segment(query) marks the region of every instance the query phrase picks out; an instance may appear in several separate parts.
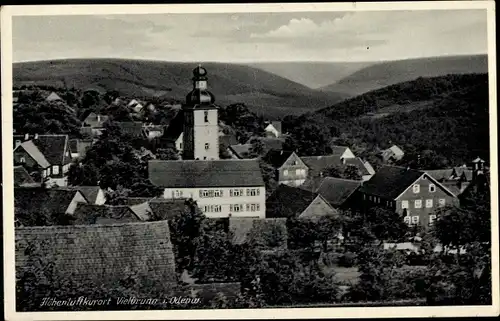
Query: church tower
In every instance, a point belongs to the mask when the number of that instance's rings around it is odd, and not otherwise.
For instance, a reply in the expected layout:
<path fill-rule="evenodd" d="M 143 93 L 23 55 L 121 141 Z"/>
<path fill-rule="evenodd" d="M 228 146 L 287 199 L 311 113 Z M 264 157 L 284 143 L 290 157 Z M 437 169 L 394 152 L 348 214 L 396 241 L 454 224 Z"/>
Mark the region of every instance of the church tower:
<path fill-rule="evenodd" d="M 186 102 L 183 108 L 184 119 L 183 130 L 183 159 L 188 160 L 215 160 L 219 159 L 219 139 L 218 116 L 218 108 L 214 103 L 215 99 L 214 95 L 207 90 L 207 70 L 200 65 L 193 70 L 193 89 L 186 97 Z"/>

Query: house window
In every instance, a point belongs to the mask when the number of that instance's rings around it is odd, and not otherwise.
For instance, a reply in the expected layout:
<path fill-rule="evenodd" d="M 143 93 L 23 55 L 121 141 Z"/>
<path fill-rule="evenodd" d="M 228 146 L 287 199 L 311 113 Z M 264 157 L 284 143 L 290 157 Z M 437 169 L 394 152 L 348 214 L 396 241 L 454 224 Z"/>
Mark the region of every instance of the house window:
<path fill-rule="evenodd" d="M 215 190 L 214 193 L 214 197 L 222 197 L 223 195 L 223 190 Z"/>
<path fill-rule="evenodd" d="M 446 203 L 445 199 L 439 199 L 439 207 L 443 207 L 447 204 Z"/>
<path fill-rule="evenodd" d="M 436 220 L 436 215 L 429 215 L 429 225 L 433 225 L 435 220 Z"/>
<path fill-rule="evenodd" d="M 208 111 L 205 111 L 204 114 L 204 122 L 207 123 L 209 122 L 208 117 Z"/>
<path fill-rule="evenodd" d="M 205 143 L 205 150 L 208 150 L 210 147 L 209 143 Z"/>
<path fill-rule="evenodd" d="M 409 216 L 405 216 L 404 218 L 404 222 L 409 225 L 411 224 L 411 217 Z"/>
<path fill-rule="evenodd" d="M 288 176 L 288 170 L 284 170 L 283 173 L 284 176 Z"/>
<path fill-rule="evenodd" d="M 247 196 L 258 196 L 260 193 L 259 189 L 247 189 L 246 194 L 247 192 Z"/>
<path fill-rule="evenodd" d="M 176 197 L 178 198 L 183 196 L 183 192 L 180 190 L 176 190 L 175 193 L 175 197 Z"/>
<path fill-rule="evenodd" d="M 412 221 L 411 219 L 412 224 L 418 224 L 419 222 L 419 216 L 412 216 Z"/>
<path fill-rule="evenodd" d="M 295 173 L 296 173 L 297 176 L 301 175 L 301 169 L 296 169 Z"/>
<path fill-rule="evenodd" d="M 429 187 L 429 192 L 435 192 L 436 188 L 434 184 L 430 184 Z"/>
<path fill-rule="evenodd" d="M 183 149 L 183 144 L 181 143 L 179 143 L 179 149 L 183 150 L 181 149 Z"/>
<path fill-rule="evenodd" d="M 413 184 L 413 192 L 415 193 L 419 193 L 420 191 L 420 186 L 419 184 L 415 184 L 414 186 Z"/>
<path fill-rule="evenodd" d="M 200 190 L 200 197 L 205 198 L 214 197 L 215 195 L 215 191 L 213 190 Z"/>
<path fill-rule="evenodd" d="M 243 211 L 243 206 L 240 204 L 231 204 L 230 207 L 230 211 L 233 212 L 239 212 Z"/>
<path fill-rule="evenodd" d="M 222 210 L 222 206 L 220 205 L 214 205 L 214 209 L 213 212 L 221 212 Z"/>
<path fill-rule="evenodd" d="M 431 199 L 427 199 L 426 202 L 426 208 L 432 208 L 433 206 L 433 200 Z"/>
<path fill-rule="evenodd" d="M 20 160 L 21 163 L 26 163 L 26 161 L 25 157 L 21 157 Z"/>
<path fill-rule="evenodd" d="M 57 166 L 53 166 L 52 169 L 52 173 L 55 175 L 59 174 L 59 167 Z"/>
<path fill-rule="evenodd" d="M 230 196 L 233 197 L 237 197 L 242 196 L 244 195 L 243 190 L 244 189 L 231 189 L 230 192 Z"/>
<path fill-rule="evenodd" d="M 415 200 L 414 203 L 414 207 L 420 209 L 418 208 L 422 208 L 422 200 Z"/>

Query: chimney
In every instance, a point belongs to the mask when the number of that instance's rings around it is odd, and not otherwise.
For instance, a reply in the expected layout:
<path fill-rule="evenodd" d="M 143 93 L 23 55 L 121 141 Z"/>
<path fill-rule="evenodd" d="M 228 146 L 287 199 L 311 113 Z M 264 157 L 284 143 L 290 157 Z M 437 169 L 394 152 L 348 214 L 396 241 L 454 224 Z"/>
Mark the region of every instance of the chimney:
<path fill-rule="evenodd" d="M 97 117 L 97 121 L 100 122 L 101 121 L 101 117 L 98 113 Z"/>
<path fill-rule="evenodd" d="M 29 134 L 25 134 L 24 136 L 24 140 L 26 141 L 29 140 Z"/>
<path fill-rule="evenodd" d="M 35 140 L 38 139 L 38 134 L 35 134 L 34 138 Z"/>

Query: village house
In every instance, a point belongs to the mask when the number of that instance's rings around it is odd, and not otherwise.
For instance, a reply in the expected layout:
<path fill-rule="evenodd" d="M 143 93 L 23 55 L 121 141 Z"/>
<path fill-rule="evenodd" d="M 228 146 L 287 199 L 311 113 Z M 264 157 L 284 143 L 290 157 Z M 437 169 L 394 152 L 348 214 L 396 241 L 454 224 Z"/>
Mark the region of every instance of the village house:
<path fill-rule="evenodd" d="M 281 184 L 269 197 L 266 201 L 266 218 L 287 218 L 310 219 L 316 219 L 323 216 L 334 216 L 338 215 L 338 211 L 331 206 L 327 200 L 326 200 L 319 194 L 299 188 Z"/>
<path fill-rule="evenodd" d="M 110 205 L 82 204 L 78 204 L 74 212 L 75 221 L 72 223 L 75 225 L 109 224 L 124 223 L 148 221 L 148 216 L 142 216 L 141 213 L 134 212 L 130 206 L 124 205 L 118 205 L 114 206 Z"/>
<path fill-rule="evenodd" d="M 41 183 L 34 180 L 28 172 L 23 166 L 19 165 L 20 166 L 14 166 L 14 186 L 17 187 L 30 187 L 39 186 L 42 184 Z"/>
<path fill-rule="evenodd" d="M 126 199 L 126 202 L 136 215 L 147 216 L 149 220 L 170 220 L 177 216 L 182 215 L 188 210 L 188 206 L 187 199 L 179 198 L 170 199 L 160 198 L 145 198 L 133 197 Z M 197 205 L 195 209 L 199 209 Z"/>
<path fill-rule="evenodd" d="M 35 216 L 40 214 L 36 211 L 43 210 L 48 211 L 49 215 L 60 216 L 66 214 L 73 215 L 79 203 L 87 203 L 87 199 L 85 197 L 80 191 L 60 189 L 48 189 L 40 187 L 16 187 L 14 190 L 14 204 L 16 221 L 22 222 L 28 217 L 22 217 L 28 215 L 30 221 L 35 220 Z"/>
<path fill-rule="evenodd" d="M 104 129 L 104 124 L 109 120 L 109 116 L 93 112 L 91 112 L 87 115 L 84 114 L 84 118 L 82 122 L 82 126 L 80 130 L 81 133 L 92 137 L 96 137 L 101 135 Z"/>
<path fill-rule="evenodd" d="M 188 160 L 168 161 L 150 160 L 148 164 L 149 179 L 153 185 L 164 188 L 163 197 L 168 199 L 181 198 L 193 198 L 207 217 L 224 217 L 235 216 L 265 217 L 265 187 L 258 161 L 254 160 Z"/>
<path fill-rule="evenodd" d="M 329 176 L 328 171 L 333 168 L 339 169 L 346 168 L 349 166 L 353 166 L 361 177 L 361 180 L 366 181 L 370 179 L 374 175 L 374 170 L 368 162 L 365 162 L 358 157 L 352 157 L 349 155 L 349 151 L 344 150 L 344 152 L 331 155 L 317 156 L 304 156 L 300 157 L 309 170 L 308 180 L 313 179 L 316 177 L 324 177 Z"/>
<path fill-rule="evenodd" d="M 402 159 L 403 158 L 405 154 L 403 150 L 399 147 L 393 144 L 390 148 L 386 149 L 381 152 L 381 156 L 384 162 L 394 161 L 398 161 Z"/>
<path fill-rule="evenodd" d="M 266 121 L 264 130 L 266 133 L 266 135 L 268 135 L 271 137 L 277 138 L 281 137 L 282 133 L 282 125 L 280 121 Z"/>
<path fill-rule="evenodd" d="M 342 209 L 351 208 L 357 201 L 356 194 L 355 192 L 363 185 L 362 181 L 338 178 L 328 177 L 324 177 L 319 186 L 316 190 L 313 190 L 313 192 L 317 193 L 327 200 L 331 206 L 337 209 Z"/>
<path fill-rule="evenodd" d="M 37 176 L 37 181 L 44 182 L 49 186 L 54 185 L 63 186 L 67 186 L 67 175 L 72 159 L 68 135 L 40 135 L 36 134 L 32 136 L 27 134 L 24 136 L 14 136 L 15 143 L 14 154 L 14 165 L 23 165 L 32 176 Z"/>
<path fill-rule="evenodd" d="M 77 186 L 70 186 L 63 188 L 69 190 L 78 191 L 82 193 L 86 199 L 88 204 L 101 205 L 105 204 L 106 200 L 105 192 L 98 186 L 86 186 L 81 185 Z"/>
<path fill-rule="evenodd" d="M 390 166 L 382 166 L 371 179 L 363 184 L 359 189 L 359 194 L 360 202 L 366 207 L 370 207 L 375 206 L 388 208 L 402 215 L 405 222 L 409 225 L 419 225 L 427 229 L 436 220 L 435 210 L 448 205 L 458 205 L 458 200 L 457 196 L 427 173 L 422 171 L 402 167 Z"/>
<path fill-rule="evenodd" d="M 349 147 L 345 146 L 334 145 L 330 145 L 330 147 L 332 151 L 330 154 L 331 156 L 335 156 L 340 159 L 339 160 L 343 161 L 343 160 L 356 157 Z"/>
<path fill-rule="evenodd" d="M 308 168 L 304 162 L 299 158 L 295 152 L 291 151 L 274 150 L 270 150 L 263 158 L 263 160 L 274 167 L 276 171 L 275 178 L 279 184 L 283 184 L 293 186 L 299 186 L 304 183 L 308 175 Z"/>

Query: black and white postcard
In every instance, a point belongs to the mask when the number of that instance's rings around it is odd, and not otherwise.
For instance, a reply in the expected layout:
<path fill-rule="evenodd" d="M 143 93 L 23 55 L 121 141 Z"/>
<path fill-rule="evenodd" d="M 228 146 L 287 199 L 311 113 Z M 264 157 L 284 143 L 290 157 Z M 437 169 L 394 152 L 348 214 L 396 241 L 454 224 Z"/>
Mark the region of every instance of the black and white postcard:
<path fill-rule="evenodd" d="M 367 317 L 491 316 L 499 315 L 498 192 L 495 19 L 494 1 L 372 3 L 37 6 L 7 6 L 1 8 L 3 193 L 5 309 L 7 320 L 352 318 Z"/>

